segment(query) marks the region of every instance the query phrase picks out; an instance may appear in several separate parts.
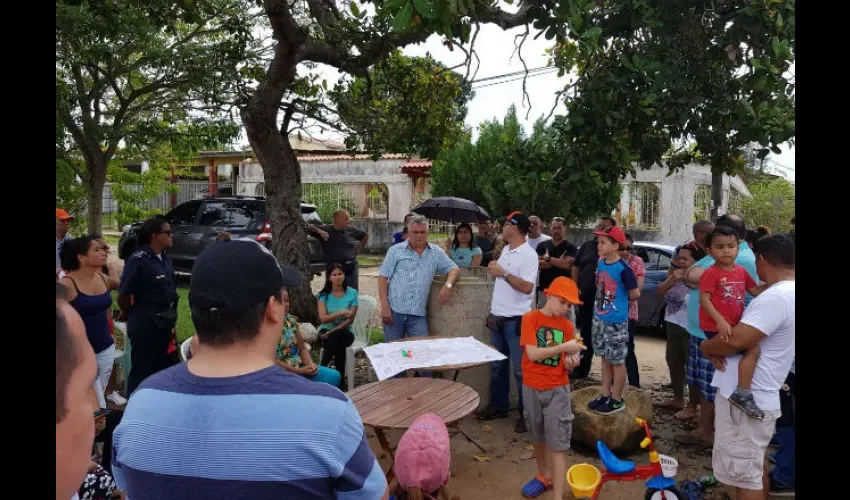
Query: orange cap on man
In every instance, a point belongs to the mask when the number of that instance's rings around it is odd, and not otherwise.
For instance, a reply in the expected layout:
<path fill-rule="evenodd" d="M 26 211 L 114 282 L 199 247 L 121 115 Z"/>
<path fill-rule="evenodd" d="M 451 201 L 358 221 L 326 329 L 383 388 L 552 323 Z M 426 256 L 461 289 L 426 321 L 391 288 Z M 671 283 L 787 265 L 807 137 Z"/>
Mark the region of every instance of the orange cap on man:
<path fill-rule="evenodd" d="M 71 215 L 65 210 L 60 208 L 56 208 L 56 218 L 64 221 L 65 220 L 70 220 L 75 218 Z"/>
<path fill-rule="evenodd" d="M 581 305 L 584 303 L 579 298 L 579 291 L 575 282 L 569 278 L 561 276 L 554 279 L 548 288 L 544 292 L 544 294 L 558 297 L 570 303 Z"/>

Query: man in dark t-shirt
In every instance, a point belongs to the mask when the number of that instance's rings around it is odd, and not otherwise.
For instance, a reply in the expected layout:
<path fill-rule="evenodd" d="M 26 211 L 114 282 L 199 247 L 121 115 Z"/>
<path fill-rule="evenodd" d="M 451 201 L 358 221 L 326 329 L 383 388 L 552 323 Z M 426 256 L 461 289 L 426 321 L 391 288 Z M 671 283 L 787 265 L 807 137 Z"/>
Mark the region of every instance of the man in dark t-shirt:
<path fill-rule="evenodd" d="M 342 263 L 348 286 L 358 290 L 359 275 L 358 271 L 357 256 L 368 241 L 368 234 L 357 228 L 349 225 L 350 216 L 347 211 L 340 209 L 333 213 L 333 224 L 318 226 L 308 225 L 307 230 L 321 238 L 325 263 Z"/>
<path fill-rule="evenodd" d="M 540 257 L 539 262 L 538 309 L 545 302 L 545 298 L 541 299 L 542 292 L 549 287 L 554 279 L 558 277 L 571 277 L 571 269 L 578 250 L 576 246 L 565 239 L 566 229 L 563 217 L 554 217 L 550 225 L 551 239 L 539 243 L 536 250 Z"/>
<path fill-rule="evenodd" d="M 596 292 L 596 278 L 595 274 L 598 260 L 599 259 L 595 237 L 580 246 L 571 270 L 572 279 L 577 282 L 580 293 L 580 299 L 585 303 L 578 308 L 577 321 L 581 336 L 587 348 L 582 354 L 581 362 L 569 376 L 573 379 L 584 378 L 588 376 L 591 367 L 593 356 L 593 349 L 590 341 L 593 317 L 593 305 Z M 596 227 L 595 231 L 603 231 L 616 225 L 615 219 L 608 217 L 602 217 Z"/>

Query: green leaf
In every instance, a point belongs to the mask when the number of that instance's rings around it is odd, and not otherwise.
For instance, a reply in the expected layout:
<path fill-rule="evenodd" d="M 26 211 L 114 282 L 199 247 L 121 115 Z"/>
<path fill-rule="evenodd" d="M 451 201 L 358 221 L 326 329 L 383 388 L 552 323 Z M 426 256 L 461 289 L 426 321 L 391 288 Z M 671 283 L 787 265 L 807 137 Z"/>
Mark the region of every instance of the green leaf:
<path fill-rule="evenodd" d="M 782 16 L 780 12 L 779 14 L 778 12 L 776 22 L 776 27 L 781 30 L 784 26 L 784 21 Z"/>
<path fill-rule="evenodd" d="M 413 9 L 413 3 L 407 3 L 395 17 L 392 26 L 392 31 L 397 32 L 404 32 L 412 25 Z"/>
<path fill-rule="evenodd" d="M 770 151 L 777 155 L 778 155 L 782 154 L 782 150 L 778 146 L 774 146 L 770 148 Z"/>
<path fill-rule="evenodd" d="M 360 18 L 360 11 L 358 6 L 356 2 L 352 0 L 349 5 L 351 13 L 356 17 Z"/>
<path fill-rule="evenodd" d="M 436 13 L 435 4 L 426 0 L 413 0 L 414 5 L 417 13 L 421 14 L 424 18 L 429 19 L 434 19 L 437 17 Z"/>

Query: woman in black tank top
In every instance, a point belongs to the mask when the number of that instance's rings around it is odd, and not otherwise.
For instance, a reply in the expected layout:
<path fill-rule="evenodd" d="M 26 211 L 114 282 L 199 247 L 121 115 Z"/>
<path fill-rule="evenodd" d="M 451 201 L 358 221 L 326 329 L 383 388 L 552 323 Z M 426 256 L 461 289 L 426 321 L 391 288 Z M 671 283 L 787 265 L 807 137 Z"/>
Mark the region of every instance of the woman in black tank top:
<path fill-rule="evenodd" d="M 96 355 L 98 366 L 98 373 L 95 383 L 99 404 L 102 408 L 106 408 L 105 389 L 112 371 L 115 350 L 114 341 L 109 330 L 109 315 L 112 303 L 111 290 L 118 289 L 118 280 L 100 273 L 107 260 L 108 247 L 95 235 L 88 235 L 64 242 L 60 250 L 61 267 L 68 272 L 59 282 L 68 290 L 68 302 L 80 315 L 85 325 L 88 339 Z"/>

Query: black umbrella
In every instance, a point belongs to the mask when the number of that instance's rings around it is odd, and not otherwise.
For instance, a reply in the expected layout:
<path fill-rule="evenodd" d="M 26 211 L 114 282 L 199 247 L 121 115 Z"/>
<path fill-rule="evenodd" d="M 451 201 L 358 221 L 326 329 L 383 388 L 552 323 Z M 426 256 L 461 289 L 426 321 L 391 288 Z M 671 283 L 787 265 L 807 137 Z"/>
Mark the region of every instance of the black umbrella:
<path fill-rule="evenodd" d="M 489 221 L 490 217 L 486 210 L 479 206 L 474 202 L 466 199 L 453 197 L 436 197 L 424 201 L 416 207 L 412 209 L 412 212 L 422 215 L 430 219 L 444 221 L 452 223 L 468 222 L 469 223 L 479 223 Z"/>

